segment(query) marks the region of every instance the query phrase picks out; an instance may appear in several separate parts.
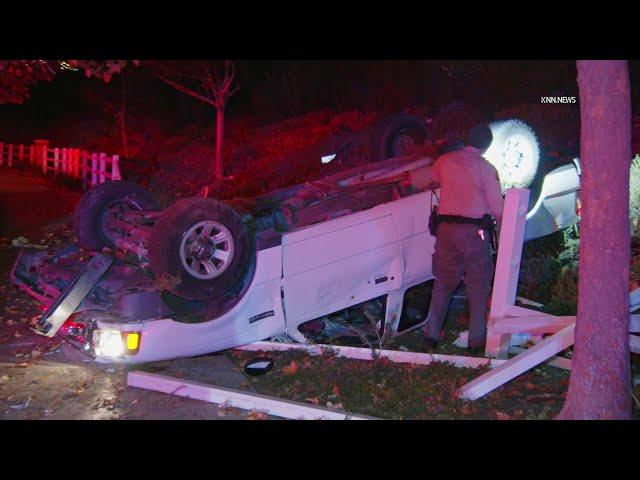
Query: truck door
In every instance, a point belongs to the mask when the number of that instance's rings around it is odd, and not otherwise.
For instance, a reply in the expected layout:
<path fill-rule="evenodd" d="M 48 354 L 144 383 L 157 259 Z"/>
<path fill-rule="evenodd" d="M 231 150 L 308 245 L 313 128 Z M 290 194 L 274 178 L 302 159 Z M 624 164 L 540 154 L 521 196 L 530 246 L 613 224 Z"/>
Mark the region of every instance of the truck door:
<path fill-rule="evenodd" d="M 435 246 L 435 237 L 430 234 L 428 227 L 432 206 L 437 203 L 437 198 L 431 191 L 421 192 L 387 204 L 397 230 L 400 249 L 404 265 L 403 278 L 403 287 L 409 287 L 433 279 L 432 264 L 432 257 Z"/>
<path fill-rule="evenodd" d="M 400 287 L 402 283 L 402 259 L 395 226 L 387 203 L 370 209 L 321 223 L 283 236 L 283 276 L 284 302 L 288 333 L 295 337 L 299 325 L 305 322 L 385 294 Z"/>

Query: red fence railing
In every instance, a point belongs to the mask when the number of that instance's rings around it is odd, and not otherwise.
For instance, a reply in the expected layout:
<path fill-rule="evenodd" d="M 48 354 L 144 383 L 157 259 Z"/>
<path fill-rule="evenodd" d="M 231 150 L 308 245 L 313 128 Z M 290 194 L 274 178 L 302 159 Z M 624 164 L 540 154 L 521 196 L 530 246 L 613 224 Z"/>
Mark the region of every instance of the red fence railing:
<path fill-rule="evenodd" d="M 94 153 L 75 148 L 49 148 L 47 140 L 35 140 L 33 145 L 20 145 L 0 143 L 0 166 L 9 166 L 28 165 L 40 169 L 43 174 L 64 175 L 80 180 L 83 189 L 91 188 L 110 180 L 121 180 L 118 155 L 108 155 L 104 153 Z"/>

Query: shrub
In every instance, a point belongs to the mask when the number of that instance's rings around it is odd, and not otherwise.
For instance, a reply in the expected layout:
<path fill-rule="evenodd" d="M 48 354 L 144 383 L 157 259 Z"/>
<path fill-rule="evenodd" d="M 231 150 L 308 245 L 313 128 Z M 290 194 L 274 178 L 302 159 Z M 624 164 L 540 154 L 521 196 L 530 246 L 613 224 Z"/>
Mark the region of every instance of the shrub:
<path fill-rule="evenodd" d="M 546 257 L 541 255 L 524 259 L 521 265 L 518 288 L 518 295 L 544 304 L 550 301 L 556 279 L 561 269 L 559 261 L 554 257 Z"/>
<path fill-rule="evenodd" d="M 551 300 L 545 307 L 545 312 L 557 315 L 575 315 L 577 311 L 578 289 L 578 269 L 571 266 L 567 266 L 562 268 L 553 287 L 551 296 Z"/>

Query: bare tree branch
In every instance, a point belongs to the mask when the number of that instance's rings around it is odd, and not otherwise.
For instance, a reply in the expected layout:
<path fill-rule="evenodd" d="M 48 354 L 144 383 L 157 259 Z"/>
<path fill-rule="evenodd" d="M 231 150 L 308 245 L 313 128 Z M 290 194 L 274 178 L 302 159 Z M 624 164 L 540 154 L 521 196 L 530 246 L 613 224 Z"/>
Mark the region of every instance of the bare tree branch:
<path fill-rule="evenodd" d="M 181 92 L 194 97 L 206 103 L 216 106 L 214 101 L 209 98 L 202 95 L 198 93 L 193 90 L 186 87 L 159 74 L 156 74 L 157 78 L 158 78 L 172 87 Z"/>

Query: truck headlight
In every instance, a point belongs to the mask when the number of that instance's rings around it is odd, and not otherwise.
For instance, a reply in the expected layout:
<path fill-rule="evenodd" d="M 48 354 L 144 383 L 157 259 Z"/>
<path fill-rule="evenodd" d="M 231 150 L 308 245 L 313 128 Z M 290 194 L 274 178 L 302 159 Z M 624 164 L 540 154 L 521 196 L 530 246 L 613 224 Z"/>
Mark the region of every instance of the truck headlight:
<path fill-rule="evenodd" d="M 109 357 L 120 357 L 126 355 L 132 355 L 138 352 L 140 347 L 140 341 L 141 337 L 140 332 L 125 332 L 113 329 L 99 329 L 94 332 L 93 341 L 96 356 Z"/>

